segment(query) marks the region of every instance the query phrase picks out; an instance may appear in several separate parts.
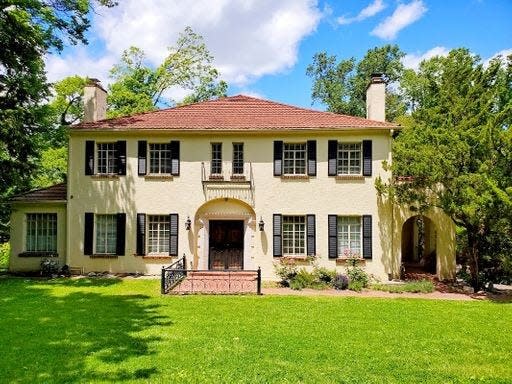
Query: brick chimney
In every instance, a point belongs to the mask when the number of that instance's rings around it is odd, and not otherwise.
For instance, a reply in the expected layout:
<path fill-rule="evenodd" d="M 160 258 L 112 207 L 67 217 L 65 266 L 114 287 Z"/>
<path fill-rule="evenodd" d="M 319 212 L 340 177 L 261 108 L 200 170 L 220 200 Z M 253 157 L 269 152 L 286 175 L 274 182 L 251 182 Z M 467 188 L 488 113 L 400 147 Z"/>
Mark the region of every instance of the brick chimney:
<path fill-rule="evenodd" d="M 371 80 L 367 88 L 366 93 L 366 115 L 367 119 L 379 121 L 385 121 L 385 82 L 381 73 L 371 74 Z"/>
<path fill-rule="evenodd" d="M 84 88 L 84 122 L 92 122 L 106 118 L 106 100 L 107 94 L 106 90 L 102 87 L 98 79 L 90 78 L 86 84 Z"/>

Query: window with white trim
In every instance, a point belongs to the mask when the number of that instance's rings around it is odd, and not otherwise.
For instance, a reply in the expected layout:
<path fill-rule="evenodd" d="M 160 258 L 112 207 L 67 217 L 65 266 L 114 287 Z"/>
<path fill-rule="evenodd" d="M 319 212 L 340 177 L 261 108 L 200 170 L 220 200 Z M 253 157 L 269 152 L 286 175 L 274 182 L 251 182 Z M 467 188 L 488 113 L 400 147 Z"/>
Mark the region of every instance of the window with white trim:
<path fill-rule="evenodd" d="M 28 213 L 26 216 L 26 252 L 57 252 L 57 213 Z"/>
<path fill-rule="evenodd" d="M 357 216 L 338 216 L 338 255 L 341 257 L 361 257 L 362 233 L 361 217 Z"/>
<path fill-rule="evenodd" d="M 339 143 L 338 146 L 337 169 L 337 173 L 341 175 L 357 175 L 361 174 L 362 168 L 361 166 L 362 162 L 361 158 L 362 156 L 361 143 Z"/>
<path fill-rule="evenodd" d="M 113 214 L 107 215 L 96 215 L 95 220 L 96 239 L 95 244 L 95 254 L 116 254 L 117 228 L 117 215 Z"/>
<path fill-rule="evenodd" d="M 149 146 L 149 174 L 171 174 L 171 152 L 170 143 L 150 143 Z"/>
<path fill-rule="evenodd" d="M 306 255 L 306 220 L 305 216 L 282 216 L 282 233 L 283 251 L 283 255 Z"/>
<path fill-rule="evenodd" d="M 283 175 L 306 175 L 306 143 L 284 143 L 283 150 Z"/>
<path fill-rule="evenodd" d="M 169 252 L 170 219 L 169 215 L 148 215 L 148 254 L 168 254 Z"/>
<path fill-rule="evenodd" d="M 97 143 L 97 174 L 117 174 L 117 154 L 116 143 Z"/>

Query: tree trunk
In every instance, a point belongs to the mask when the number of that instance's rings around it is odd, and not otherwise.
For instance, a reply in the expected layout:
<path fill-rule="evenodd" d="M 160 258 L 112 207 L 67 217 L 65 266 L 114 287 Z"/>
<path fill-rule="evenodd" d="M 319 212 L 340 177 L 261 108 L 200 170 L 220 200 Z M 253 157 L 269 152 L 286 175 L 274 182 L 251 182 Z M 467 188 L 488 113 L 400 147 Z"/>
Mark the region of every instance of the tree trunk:
<path fill-rule="evenodd" d="M 469 228 L 467 233 L 468 239 L 468 246 L 469 266 L 471 277 L 471 284 L 474 289 L 475 293 L 479 291 L 481 287 L 481 284 L 479 276 L 479 267 L 478 263 L 479 259 L 478 240 L 477 235 Z"/>

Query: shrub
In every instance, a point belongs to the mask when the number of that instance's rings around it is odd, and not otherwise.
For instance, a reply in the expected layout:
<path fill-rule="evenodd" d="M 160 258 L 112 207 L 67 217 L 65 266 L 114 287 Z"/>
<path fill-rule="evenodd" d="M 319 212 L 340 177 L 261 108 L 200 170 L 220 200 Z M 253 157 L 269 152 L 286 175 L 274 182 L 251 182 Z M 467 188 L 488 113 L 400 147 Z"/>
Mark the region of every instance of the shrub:
<path fill-rule="evenodd" d="M 332 284 L 335 289 L 340 290 L 344 290 L 348 288 L 349 284 L 349 279 L 347 275 L 341 274 L 336 274 Z"/>
<path fill-rule="evenodd" d="M 287 259 L 281 258 L 278 263 L 274 263 L 274 268 L 277 276 L 281 278 L 280 284 L 285 287 L 289 287 L 292 279 L 297 275 L 297 271 L 298 269 L 296 265 L 295 260 L 291 259 Z"/>
<path fill-rule="evenodd" d="M 347 274 L 349 278 L 349 290 L 359 291 L 368 286 L 369 278 L 366 272 L 362 268 L 358 266 L 359 258 L 352 258 L 348 260 Z"/>
<path fill-rule="evenodd" d="M 348 287 L 349 290 L 360 292 L 365 286 L 363 282 L 359 281 L 350 281 Z"/>
<path fill-rule="evenodd" d="M 335 279 L 337 275 L 335 270 L 330 270 L 324 267 L 321 267 L 315 266 L 313 272 L 313 274 L 315 278 L 318 282 L 322 282 L 326 284 L 332 284 Z"/>
<path fill-rule="evenodd" d="M 7 243 L 0 244 L 0 269 L 8 268 L 9 263 L 10 249 L 10 243 L 6 242 Z"/>

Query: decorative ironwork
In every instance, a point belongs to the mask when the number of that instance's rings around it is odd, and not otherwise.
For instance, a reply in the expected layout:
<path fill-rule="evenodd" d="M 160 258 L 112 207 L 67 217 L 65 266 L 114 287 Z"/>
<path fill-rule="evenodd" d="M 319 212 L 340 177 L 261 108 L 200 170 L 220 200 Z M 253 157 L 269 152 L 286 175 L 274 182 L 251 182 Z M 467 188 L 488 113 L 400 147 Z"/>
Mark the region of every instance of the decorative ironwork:
<path fill-rule="evenodd" d="M 204 161 L 201 165 L 201 177 L 203 186 L 203 190 L 206 201 L 218 198 L 232 198 L 244 201 L 254 207 L 254 181 L 252 167 L 252 163 L 245 163 L 242 170 L 236 169 L 237 172 L 244 171 L 241 173 L 234 173 L 231 163 L 225 162 L 222 163 L 221 173 L 211 173 L 211 164 Z"/>
<path fill-rule="evenodd" d="M 162 267 L 161 282 L 161 293 L 166 294 L 168 293 L 183 280 L 184 280 L 187 274 L 186 263 L 186 257 L 184 254 L 183 257 L 167 267 Z"/>

